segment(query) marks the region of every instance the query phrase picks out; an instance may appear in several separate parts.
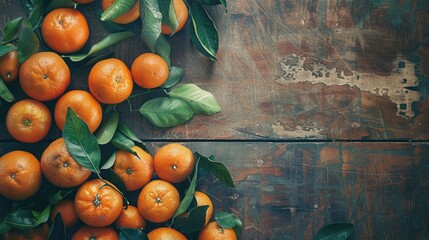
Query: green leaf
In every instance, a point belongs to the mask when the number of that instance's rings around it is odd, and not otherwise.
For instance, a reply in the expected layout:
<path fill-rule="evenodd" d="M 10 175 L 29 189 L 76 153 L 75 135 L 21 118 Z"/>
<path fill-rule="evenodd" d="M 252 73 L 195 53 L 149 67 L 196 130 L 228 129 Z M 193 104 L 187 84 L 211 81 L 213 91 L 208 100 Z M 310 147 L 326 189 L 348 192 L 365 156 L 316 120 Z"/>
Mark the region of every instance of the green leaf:
<path fill-rule="evenodd" d="M 140 230 L 138 229 L 123 228 L 119 228 L 119 238 L 122 240 L 148 240 L 148 238 L 146 234 Z"/>
<path fill-rule="evenodd" d="M 29 14 L 27 21 L 28 22 L 32 24 L 33 29 L 40 27 L 40 24 L 42 20 L 43 14 L 43 5 L 42 1 L 38 1 L 38 2 L 33 4 L 33 7 Z"/>
<path fill-rule="evenodd" d="M 166 81 L 159 87 L 162 88 L 170 88 L 177 84 L 181 79 L 183 75 L 183 69 L 179 67 L 172 66 L 169 71 L 169 75 Z"/>
<path fill-rule="evenodd" d="M 168 94 L 169 96 L 174 97 L 181 99 L 187 103 L 192 109 L 196 113 L 200 113 L 210 115 L 221 111 L 221 108 L 214 97 L 210 92 L 203 90 L 194 84 L 182 84 L 184 85 L 177 86 L 171 90 Z"/>
<path fill-rule="evenodd" d="M 128 194 L 125 184 L 121 178 L 111 169 L 109 169 L 108 174 L 105 179 L 111 183 L 119 190 L 122 195 L 124 199 L 124 203 L 128 203 L 128 200 L 126 199 Z"/>
<path fill-rule="evenodd" d="M 141 0 L 140 9 L 140 18 L 142 22 L 142 26 L 141 37 L 144 42 L 149 48 L 151 52 L 155 52 L 155 47 L 161 32 L 162 14 L 159 9 L 158 0 Z"/>
<path fill-rule="evenodd" d="M 88 57 L 96 54 L 115 44 L 124 40 L 135 36 L 135 32 L 126 31 L 128 32 L 121 32 L 113 33 L 104 38 L 99 42 L 98 43 L 93 45 L 90 50 L 87 54 L 83 54 L 63 55 L 63 57 L 71 58 L 70 59 L 71 61 L 76 62 L 81 61 Z"/>
<path fill-rule="evenodd" d="M 161 56 L 167 63 L 169 70 L 171 66 L 171 60 L 170 56 L 171 52 L 171 47 L 169 43 L 163 35 L 160 35 L 157 41 L 155 48 L 155 53 Z"/>
<path fill-rule="evenodd" d="M 58 212 L 54 219 L 52 226 L 50 228 L 48 240 L 66 239 L 66 231 L 62 217 L 60 212 Z"/>
<path fill-rule="evenodd" d="M 137 0 L 117 0 L 113 2 L 113 4 L 108 7 L 102 14 L 100 19 L 103 21 L 110 21 L 123 14 L 128 12 L 136 4 Z"/>
<path fill-rule="evenodd" d="M 103 27 L 104 28 L 108 31 L 112 33 L 125 31 L 126 29 L 123 25 L 115 23 L 111 21 L 102 21 L 100 22 Z M 93 12 L 97 18 L 101 18 L 102 12 L 103 14 L 102 8 L 92 8 Z"/>
<path fill-rule="evenodd" d="M 103 119 L 103 121 L 101 125 L 97 130 L 95 134 L 98 144 L 102 145 L 106 144 L 112 139 L 114 134 L 116 131 L 119 121 L 119 115 L 117 111 L 113 111 L 107 118 Z"/>
<path fill-rule="evenodd" d="M 0 79 L 0 97 L 6 101 L 9 102 L 11 102 L 15 100 L 15 98 L 11 91 L 9 90 L 1 78 Z"/>
<path fill-rule="evenodd" d="M 195 154 L 200 160 L 201 167 L 208 172 L 209 172 L 215 176 L 221 181 L 225 183 L 227 187 L 234 187 L 234 183 L 230 173 L 228 169 L 223 163 L 218 161 L 214 161 L 214 156 L 206 157 L 197 152 L 195 152 Z"/>
<path fill-rule="evenodd" d="M 0 45 L 0 57 L 1 57 L 9 52 L 16 50 L 17 50 L 17 47 L 11 44 L 7 44 L 5 45 Z"/>
<path fill-rule="evenodd" d="M 159 97 L 150 100 L 144 103 L 138 111 L 150 122 L 155 126 L 164 128 L 177 126 L 183 124 L 192 118 L 193 114 L 194 114 L 191 108 L 187 103 L 182 100 L 177 98 L 167 97 Z"/>
<path fill-rule="evenodd" d="M 55 192 L 50 192 L 48 196 L 48 200 L 50 204 L 54 205 L 56 204 L 67 196 L 72 193 L 73 189 L 57 189 L 57 191 Z"/>
<path fill-rule="evenodd" d="M 217 52 L 219 43 L 218 34 L 217 30 L 212 20 L 209 16 L 205 9 L 197 2 L 192 2 L 190 9 L 191 21 L 191 25 L 190 36 L 193 43 L 199 51 L 208 57 L 212 60 L 216 60 L 215 56 Z M 200 47 L 205 51 L 201 51 Z"/>
<path fill-rule="evenodd" d="M 116 159 L 116 152 L 115 150 L 106 162 L 105 162 L 101 168 L 102 169 L 107 170 L 105 169 L 109 169 L 113 166 Z"/>
<path fill-rule="evenodd" d="M 173 35 L 176 31 L 178 26 L 178 22 L 175 11 L 174 6 L 174 0 L 158 0 L 160 10 L 162 14 L 162 22 L 168 26 L 173 30 Z"/>
<path fill-rule="evenodd" d="M 67 111 L 66 122 L 63 131 L 63 136 L 67 149 L 72 157 L 80 164 L 84 167 L 96 173 L 99 173 L 99 167 L 101 159 L 101 154 L 99 146 L 95 137 L 90 131 L 86 123 L 78 117 L 74 111 L 69 107 Z"/>
<path fill-rule="evenodd" d="M 135 146 L 134 142 L 130 139 L 120 132 L 116 131 L 111 141 L 112 145 L 113 145 L 118 149 L 126 151 L 138 157 L 139 157 L 135 151 L 130 148 L 134 146 Z"/>
<path fill-rule="evenodd" d="M 44 13 L 48 13 L 55 9 L 60 8 L 73 8 L 76 4 L 74 1 L 70 0 L 51 0 L 46 8 L 44 9 Z"/>
<path fill-rule="evenodd" d="M 333 223 L 327 225 L 320 229 L 314 237 L 313 239 L 318 240 L 345 240 L 349 238 L 352 234 L 354 230 L 354 225 L 350 223 Z"/>
<path fill-rule="evenodd" d="M 3 35 L 2 44 L 4 44 L 14 40 L 15 37 L 18 31 L 20 26 L 23 19 L 24 18 L 20 17 L 7 22 L 3 29 Z"/>
<path fill-rule="evenodd" d="M 5 219 L 7 224 L 12 227 L 17 229 L 21 229 L 22 230 L 32 228 L 37 226 L 48 221 L 50 213 L 50 205 L 46 206 L 42 211 L 37 211 L 26 209 L 18 209 L 14 211 L 7 215 Z"/>
<path fill-rule="evenodd" d="M 179 206 L 174 215 L 173 218 L 175 218 L 180 215 L 187 211 L 187 210 L 191 204 L 194 198 L 195 189 L 197 184 L 198 174 L 199 157 L 198 159 L 197 157 L 196 161 L 193 175 L 189 186 L 185 193 L 185 195 L 181 201 Z"/>
<path fill-rule="evenodd" d="M 133 131 L 127 126 L 124 123 L 120 122 L 119 122 L 118 126 L 118 130 L 128 138 L 133 141 L 141 143 L 143 143 Z"/>
<path fill-rule="evenodd" d="M 0 223 L 0 235 L 1 235 L 7 232 L 11 227 L 7 224 L 6 219 L 5 217 Z"/>
<path fill-rule="evenodd" d="M 218 212 L 220 213 L 216 214 L 215 219 L 219 226 L 226 229 L 227 228 L 233 228 L 233 229 L 235 232 L 237 237 L 239 237 L 242 231 L 242 223 L 240 219 L 233 214 L 225 212 Z"/>
<path fill-rule="evenodd" d="M 36 34 L 32 28 L 31 24 L 28 22 L 26 22 L 17 42 L 18 54 L 18 60 L 20 64 L 22 63 L 32 55 L 37 52 L 39 51 L 40 44 L 39 39 Z"/>
<path fill-rule="evenodd" d="M 205 224 L 206 213 L 209 206 L 207 205 L 203 205 L 205 206 L 199 206 L 189 211 L 189 215 L 187 216 L 181 216 L 177 217 L 174 221 L 174 228 L 183 233 L 186 234 L 200 231 L 204 228 Z"/>

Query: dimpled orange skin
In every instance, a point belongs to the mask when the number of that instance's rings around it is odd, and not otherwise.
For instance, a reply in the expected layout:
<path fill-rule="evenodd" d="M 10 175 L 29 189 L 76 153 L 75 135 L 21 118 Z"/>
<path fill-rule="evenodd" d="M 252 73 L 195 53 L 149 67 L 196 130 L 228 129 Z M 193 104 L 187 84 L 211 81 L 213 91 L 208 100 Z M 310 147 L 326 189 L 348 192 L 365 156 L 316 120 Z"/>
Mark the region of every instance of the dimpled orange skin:
<path fill-rule="evenodd" d="M 154 161 L 154 170 L 158 177 L 162 179 L 171 183 L 179 183 L 187 179 L 188 176 L 191 175 L 194 169 L 195 165 L 194 155 L 190 149 L 183 145 L 178 143 L 170 143 L 163 146 L 155 152 Z"/>
<path fill-rule="evenodd" d="M 127 12 L 119 16 L 111 21 L 119 24 L 127 24 L 133 22 L 139 18 L 140 14 L 139 8 L 140 4 L 138 3 L 141 1 L 136 1 L 136 2 L 132 8 Z M 103 11 L 105 10 L 113 4 L 116 0 L 102 0 L 102 7 Z"/>
<path fill-rule="evenodd" d="M 109 227 L 102 227 L 102 228 L 87 226 L 84 225 L 76 231 L 72 238 L 72 240 L 117 240 L 120 238 L 119 237 L 117 233 L 113 228 Z"/>
<path fill-rule="evenodd" d="M 17 140 L 26 143 L 33 143 L 37 142 L 41 140 L 47 135 L 49 131 L 51 126 L 52 120 L 51 114 L 47 106 L 40 102 L 35 100 L 29 99 L 25 99 L 17 102 L 9 108 L 6 117 L 6 126 L 7 130 L 12 137 Z"/>
<path fill-rule="evenodd" d="M 5 82 L 11 82 L 17 79 L 18 78 L 19 70 L 19 66 L 17 50 L 15 50 L 7 53 L 1 57 L 0 58 L 0 75 L 1 79 Z"/>
<path fill-rule="evenodd" d="M 54 221 L 58 213 L 60 213 L 65 227 L 69 228 L 75 225 L 78 221 L 78 217 L 76 211 L 74 207 L 74 201 L 71 199 L 63 199 L 55 205 L 52 210 L 50 216 L 51 221 Z"/>
<path fill-rule="evenodd" d="M 115 224 L 116 226 L 124 228 L 137 228 L 141 230 L 145 228 L 146 224 L 146 220 L 142 217 L 137 207 L 130 205 L 125 209 L 123 209 L 119 217 L 116 219 Z"/>
<path fill-rule="evenodd" d="M 153 180 L 144 187 L 143 188 L 138 197 L 138 208 L 142 216 L 149 221 L 156 223 L 160 223 L 171 219 L 174 215 L 180 203 L 180 196 L 176 188 L 171 184 L 165 181 L 161 180 Z"/>
<path fill-rule="evenodd" d="M 0 159 L 0 195 L 12 200 L 23 200 L 28 198 L 35 194 L 39 190 L 42 180 L 42 173 L 39 160 L 31 153 L 24 151 L 17 150 L 4 154 Z"/>
<path fill-rule="evenodd" d="M 56 186 L 63 188 L 69 188 L 78 186 L 84 183 L 88 179 L 91 174 L 90 170 L 85 168 L 76 161 L 69 153 L 66 146 L 63 138 L 58 138 L 49 145 L 44 151 L 41 157 L 41 167 L 44 175 L 49 182 Z"/>
<path fill-rule="evenodd" d="M 212 221 L 207 224 L 204 229 L 200 231 L 198 238 L 198 240 L 208 240 L 206 239 L 215 240 L 236 240 L 237 238 L 234 230 L 231 228 L 224 229 L 219 226 L 216 221 Z"/>
<path fill-rule="evenodd" d="M 26 94 L 32 98 L 41 101 L 49 101 L 58 98 L 65 92 L 70 82 L 70 71 L 64 60 L 57 54 L 53 52 L 39 52 L 32 55 L 32 56 L 22 63 L 19 72 L 19 82 L 21 87 Z"/>
<path fill-rule="evenodd" d="M 174 229 L 166 227 L 159 227 L 149 232 L 147 236 L 149 240 L 187 240 L 187 238 L 180 232 Z"/>
<path fill-rule="evenodd" d="M 133 82 L 131 72 L 124 62 L 118 59 L 110 58 L 97 62 L 92 68 L 89 75 L 88 80 L 88 85 L 91 93 L 99 102 L 107 104 L 116 104 L 120 103 L 124 101 L 131 95 L 133 88 Z"/>
<path fill-rule="evenodd" d="M 102 109 L 100 103 L 88 92 L 81 90 L 73 90 L 66 93 L 59 98 L 55 106 L 54 113 L 55 122 L 60 130 L 63 130 L 66 120 L 67 110 L 70 106 L 76 114 L 87 124 L 90 131 L 94 133 L 101 123 L 102 119 Z"/>
<path fill-rule="evenodd" d="M 110 186 L 107 186 L 106 183 L 99 179 L 96 179 L 85 182 L 78 190 L 75 197 L 75 208 L 79 218 L 87 225 L 95 227 L 105 227 L 113 223 L 119 216 L 122 210 L 123 203 L 121 194 L 116 190 Z"/>
<path fill-rule="evenodd" d="M 185 25 L 187 21 L 189 13 L 186 5 L 183 0 L 174 0 L 174 6 L 176 17 L 178 21 L 178 25 L 176 31 L 177 32 L 181 31 Z M 166 24 L 162 23 L 161 28 L 161 33 L 164 34 L 171 34 L 173 33 L 172 29 L 168 26 Z"/>
<path fill-rule="evenodd" d="M 89 37 L 89 29 L 88 24 L 84 15 L 76 9 L 68 8 L 57 8 L 46 15 L 41 26 L 41 33 L 45 43 L 56 52 L 66 54 L 79 51 L 86 43 Z"/>
<path fill-rule="evenodd" d="M 163 58 L 158 55 L 151 53 L 143 53 L 136 58 L 133 62 L 131 68 L 132 76 L 135 83 L 142 88 L 151 89 L 161 86 L 167 79 L 169 74 L 168 66 L 166 62 Z"/>

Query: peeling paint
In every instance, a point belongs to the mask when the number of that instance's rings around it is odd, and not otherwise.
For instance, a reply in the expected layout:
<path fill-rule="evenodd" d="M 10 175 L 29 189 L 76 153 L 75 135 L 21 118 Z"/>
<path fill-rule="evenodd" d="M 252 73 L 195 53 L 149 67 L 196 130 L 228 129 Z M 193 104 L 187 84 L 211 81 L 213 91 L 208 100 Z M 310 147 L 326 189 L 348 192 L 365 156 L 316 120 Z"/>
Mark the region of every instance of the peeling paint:
<path fill-rule="evenodd" d="M 392 72 L 390 76 L 384 76 L 371 73 L 352 71 L 352 74 L 346 75 L 342 72 L 338 72 L 336 68 L 331 69 L 327 69 L 325 65 L 320 62 L 313 59 L 311 64 L 307 64 L 308 68 L 304 66 L 307 57 L 303 57 L 293 54 L 283 60 L 280 65 L 285 74 L 277 79 L 276 82 L 285 85 L 294 83 L 309 82 L 314 84 L 318 83 L 322 83 L 327 86 L 338 85 L 348 85 L 352 87 L 356 87 L 363 91 L 369 92 L 379 96 L 388 97 L 397 107 L 397 115 L 407 119 L 415 116 L 412 104 L 420 99 L 420 92 L 410 89 L 419 85 L 419 82 L 415 72 L 415 64 L 412 62 L 399 56 L 394 63 L 396 67 Z"/>
<path fill-rule="evenodd" d="M 275 134 L 279 136 L 295 138 L 308 139 L 316 139 L 325 138 L 326 136 L 320 133 L 324 131 L 320 128 L 309 128 L 303 129 L 303 127 L 299 125 L 295 127 L 295 130 L 290 131 L 285 129 L 280 123 L 275 123 L 277 124 L 272 124 L 271 126 Z"/>

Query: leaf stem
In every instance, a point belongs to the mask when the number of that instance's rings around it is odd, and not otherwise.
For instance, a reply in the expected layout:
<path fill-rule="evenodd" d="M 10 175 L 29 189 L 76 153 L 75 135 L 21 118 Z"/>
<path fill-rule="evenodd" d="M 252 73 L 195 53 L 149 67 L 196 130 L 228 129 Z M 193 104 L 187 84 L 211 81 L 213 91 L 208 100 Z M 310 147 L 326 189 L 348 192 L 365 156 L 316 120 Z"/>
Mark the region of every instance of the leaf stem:
<path fill-rule="evenodd" d="M 150 89 L 146 90 L 143 92 L 137 93 L 128 97 L 128 99 L 129 99 L 145 95 L 152 93 L 162 92 L 164 91 L 165 93 L 165 90 L 160 88 L 155 88 L 157 89 Z"/>

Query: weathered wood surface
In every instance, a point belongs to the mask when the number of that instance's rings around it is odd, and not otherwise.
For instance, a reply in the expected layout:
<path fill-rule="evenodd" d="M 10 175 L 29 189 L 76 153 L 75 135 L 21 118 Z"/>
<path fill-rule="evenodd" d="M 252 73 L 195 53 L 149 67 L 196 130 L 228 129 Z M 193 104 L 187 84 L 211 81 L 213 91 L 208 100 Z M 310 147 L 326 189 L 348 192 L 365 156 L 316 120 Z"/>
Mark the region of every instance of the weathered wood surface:
<path fill-rule="evenodd" d="M 309 239 L 325 224 L 335 222 L 351 222 L 355 224 L 355 233 L 352 239 L 425 239 L 429 231 L 429 206 L 428 202 L 429 186 L 429 148 L 427 144 L 393 143 L 386 144 L 372 143 L 241 143 L 221 142 L 215 143 L 185 142 L 190 148 L 208 156 L 213 154 L 216 160 L 224 162 L 231 171 L 236 188 L 227 188 L 221 183 L 210 177 L 204 178 L 199 184 L 199 189 L 207 192 L 214 201 L 215 212 L 225 211 L 234 213 L 243 220 L 244 230 L 241 239 Z M 48 144 L 42 143 L 36 148 L 32 145 L 19 145 L 15 144 L 1 145 L 0 155 L 13 149 L 31 150 L 40 158 L 41 150 Z M 149 150 L 153 154 L 164 142 L 147 143 Z"/>
<path fill-rule="evenodd" d="M 210 62 L 194 49 L 187 37 L 187 28 L 171 38 L 173 64 L 185 68 L 184 83 L 194 83 L 214 94 L 222 107 L 222 112 L 211 116 L 196 116 L 188 124 L 170 129 L 157 129 L 139 117 L 138 111 L 130 114 L 128 104 L 121 105 L 122 118 L 145 139 L 275 139 L 279 140 L 314 139 L 381 140 L 402 139 L 429 140 L 428 57 L 428 12 L 415 8 L 416 15 L 412 18 L 405 11 L 397 16 L 405 22 L 400 28 L 392 26 L 387 5 L 372 9 L 369 3 L 374 1 L 329 0 L 323 1 L 311 0 L 230 0 L 227 14 L 222 7 L 209 8 L 219 31 L 220 45 L 217 62 Z M 114 47 L 115 56 L 123 60 L 130 66 L 135 57 L 148 50 L 137 36 Z M 0 0 L 0 25 L 13 18 L 25 15 L 19 1 Z M 91 31 L 90 43 L 95 43 L 108 34 L 94 15 L 94 7 L 79 6 L 88 17 Z M 73 70 L 71 88 L 88 89 L 86 85 L 88 69 L 78 69 L 72 66 Z M 126 27 L 139 33 L 140 22 L 136 22 Z M 134 109 L 143 104 L 143 99 L 133 99 Z M 1 139 L 10 139 L 1 124 Z M 58 136 L 59 132 L 54 127 L 51 138 Z M 0 119 L 4 119 L 5 110 L 3 106 Z M 409 24 L 409 19 L 414 19 L 415 24 Z"/>

